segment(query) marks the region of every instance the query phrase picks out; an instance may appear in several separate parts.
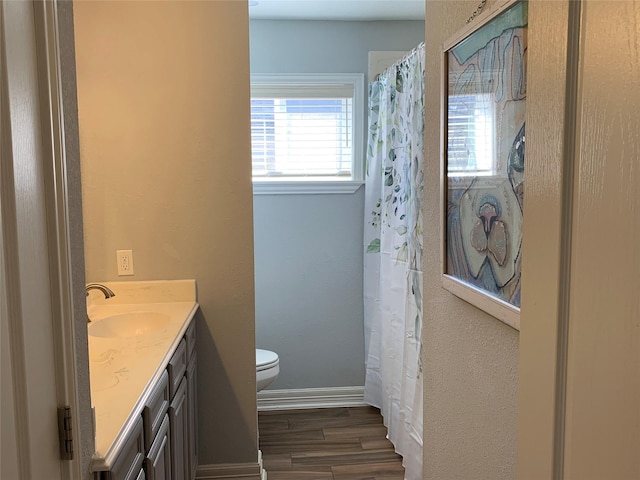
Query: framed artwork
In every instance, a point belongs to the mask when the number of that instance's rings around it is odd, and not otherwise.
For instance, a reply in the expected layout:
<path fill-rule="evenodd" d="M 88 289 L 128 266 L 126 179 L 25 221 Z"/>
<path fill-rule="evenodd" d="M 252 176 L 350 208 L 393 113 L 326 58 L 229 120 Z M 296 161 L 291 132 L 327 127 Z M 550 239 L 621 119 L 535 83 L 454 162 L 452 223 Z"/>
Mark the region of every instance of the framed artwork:
<path fill-rule="evenodd" d="M 442 253 L 443 286 L 454 294 L 519 330 L 521 279 L 521 256 L 524 189 L 527 24 L 527 1 L 508 1 L 492 11 L 481 14 L 466 28 L 443 46 L 443 77 L 442 194 L 444 233 Z"/>

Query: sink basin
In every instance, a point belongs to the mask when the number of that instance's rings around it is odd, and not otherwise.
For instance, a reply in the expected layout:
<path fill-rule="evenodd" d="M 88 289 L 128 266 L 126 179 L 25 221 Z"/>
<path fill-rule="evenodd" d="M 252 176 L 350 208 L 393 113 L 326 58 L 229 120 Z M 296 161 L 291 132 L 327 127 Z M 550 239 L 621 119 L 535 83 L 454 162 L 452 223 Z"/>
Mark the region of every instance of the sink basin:
<path fill-rule="evenodd" d="M 164 329 L 170 321 L 170 317 L 165 314 L 154 312 L 131 312 L 129 313 L 116 314 L 94 322 L 90 323 L 88 329 L 89 335 L 96 337 L 131 337 L 144 335 L 153 333 Z"/>

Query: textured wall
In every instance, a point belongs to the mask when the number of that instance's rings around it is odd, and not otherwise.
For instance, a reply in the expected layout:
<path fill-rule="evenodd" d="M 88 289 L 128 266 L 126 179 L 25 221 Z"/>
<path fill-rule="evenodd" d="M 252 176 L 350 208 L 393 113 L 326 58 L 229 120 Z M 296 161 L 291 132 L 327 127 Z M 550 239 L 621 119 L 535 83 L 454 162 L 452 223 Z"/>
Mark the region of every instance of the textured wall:
<path fill-rule="evenodd" d="M 83 477 L 87 479 L 93 478 L 90 467 L 94 449 L 93 436 L 94 432 L 89 385 L 89 363 L 87 345 L 84 249 L 82 211 L 79 140 L 77 108 L 76 72 L 73 26 L 73 10 L 71 2 L 58 2 L 58 19 L 60 40 L 60 68 L 62 79 L 61 83 L 64 119 L 66 182 L 68 198 L 68 212 L 70 255 L 73 304 L 73 311 L 76 328 L 75 334 L 76 376 L 78 395 L 78 414 L 82 423 L 76 427 L 76 434 L 80 441 L 80 460 Z"/>
<path fill-rule="evenodd" d="M 363 307 L 362 298 L 362 255 L 364 192 L 362 188 L 354 194 L 324 195 L 258 195 L 254 197 L 255 261 L 256 295 L 256 342 L 259 347 L 275 350 L 280 356 L 280 375 L 270 388 L 281 389 L 364 385 Z M 250 21 L 251 55 L 251 73 L 362 73 L 367 74 L 368 52 L 374 50 L 410 50 L 424 40 L 424 22 L 261 21 Z"/>
<path fill-rule="evenodd" d="M 425 107 L 426 111 L 425 136 L 425 251 L 424 280 L 425 314 L 423 328 L 424 366 L 424 478 L 438 480 L 501 479 L 515 479 L 516 408 L 518 353 L 518 332 L 449 293 L 441 287 L 440 243 L 441 239 L 440 188 L 440 153 L 441 53 L 443 43 L 465 26 L 465 22 L 478 5 L 476 1 L 426 2 L 426 78 Z"/>
<path fill-rule="evenodd" d="M 202 314 L 198 318 L 200 464 L 256 462 L 257 442 L 254 346 L 254 300 L 253 245 L 249 126 L 249 59 L 247 2 L 219 1 L 211 2 L 80 2 L 74 3 L 87 281 L 196 278 Z M 116 277 L 115 250 L 133 248 L 135 277 Z"/>

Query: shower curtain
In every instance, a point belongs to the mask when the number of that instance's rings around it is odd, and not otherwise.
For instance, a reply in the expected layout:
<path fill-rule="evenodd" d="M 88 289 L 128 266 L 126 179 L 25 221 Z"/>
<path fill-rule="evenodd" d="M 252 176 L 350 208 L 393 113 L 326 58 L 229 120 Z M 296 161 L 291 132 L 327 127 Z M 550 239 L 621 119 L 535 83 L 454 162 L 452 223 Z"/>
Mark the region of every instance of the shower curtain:
<path fill-rule="evenodd" d="M 364 271 L 365 350 L 366 358 L 365 402 L 380 408 L 391 440 L 404 459 L 406 480 L 422 479 L 422 375 L 420 362 L 422 313 L 422 237 L 424 94 L 424 43 L 398 62 L 386 70 L 369 87 L 369 130 L 365 192 Z"/>

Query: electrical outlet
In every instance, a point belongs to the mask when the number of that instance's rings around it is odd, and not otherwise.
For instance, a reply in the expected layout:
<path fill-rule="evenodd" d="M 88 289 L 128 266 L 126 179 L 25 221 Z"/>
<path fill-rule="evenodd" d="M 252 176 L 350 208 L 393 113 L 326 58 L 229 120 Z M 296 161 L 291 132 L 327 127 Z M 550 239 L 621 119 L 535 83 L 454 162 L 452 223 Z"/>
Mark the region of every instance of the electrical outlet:
<path fill-rule="evenodd" d="M 134 270 L 132 250 L 116 250 L 117 264 L 117 268 L 118 276 L 127 276 L 134 275 Z"/>

